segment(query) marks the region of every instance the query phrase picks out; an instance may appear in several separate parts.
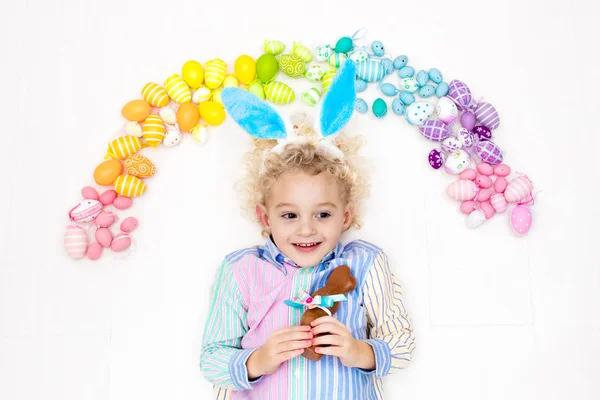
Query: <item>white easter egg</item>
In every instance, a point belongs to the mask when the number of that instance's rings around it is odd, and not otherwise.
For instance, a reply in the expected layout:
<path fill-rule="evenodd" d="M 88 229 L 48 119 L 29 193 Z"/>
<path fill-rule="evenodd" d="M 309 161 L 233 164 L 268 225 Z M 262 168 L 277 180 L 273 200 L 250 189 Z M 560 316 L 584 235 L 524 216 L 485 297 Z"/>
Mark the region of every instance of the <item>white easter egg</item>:
<path fill-rule="evenodd" d="M 177 145 L 181 142 L 182 138 L 182 134 L 179 129 L 178 129 L 174 127 L 168 127 L 165 133 L 163 141 L 163 144 L 168 147 L 172 147 Z"/>
<path fill-rule="evenodd" d="M 412 104 L 406 108 L 405 115 L 408 122 L 414 125 L 421 126 L 423 125 L 425 121 L 429 119 L 434 111 L 434 107 L 432 103 L 427 102 L 423 101 L 419 101 Z"/>
<path fill-rule="evenodd" d="M 164 107 L 159 110 L 159 115 L 160 117 L 166 124 L 173 125 L 176 123 L 176 113 L 172 108 L 168 107 Z"/>
<path fill-rule="evenodd" d="M 486 218 L 486 217 L 483 211 L 479 209 L 475 209 L 477 210 L 472 211 L 467 218 L 467 225 L 470 229 L 474 229 L 479 227 L 480 226 L 485 222 Z"/>
<path fill-rule="evenodd" d="M 448 155 L 446 161 L 444 165 L 447 172 L 454 175 L 459 174 L 467 169 L 471 161 L 469 154 L 465 151 L 461 149 L 453 152 Z"/>
<path fill-rule="evenodd" d="M 453 123 L 457 119 L 458 115 L 458 110 L 456 104 L 451 100 L 447 97 L 444 96 L 439 99 L 436 108 L 436 114 L 439 120 L 449 125 Z"/>

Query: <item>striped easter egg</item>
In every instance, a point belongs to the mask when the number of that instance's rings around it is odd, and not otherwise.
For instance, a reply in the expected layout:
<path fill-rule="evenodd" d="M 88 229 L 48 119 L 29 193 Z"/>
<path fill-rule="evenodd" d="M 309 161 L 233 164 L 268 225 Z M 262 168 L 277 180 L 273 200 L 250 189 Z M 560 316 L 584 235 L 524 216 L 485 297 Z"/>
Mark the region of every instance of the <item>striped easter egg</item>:
<path fill-rule="evenodd" d="M 458 180 L 449 184 L 446 190 L 446 192 L 452 199 L 461 201 L 474 199 L 478 191 L 476 183 L 472 181 L 468 180 Z"/>
<path fill-rule="evenodd" d="M 492 206 L 497 213 L 504 213 L 506 210 L 507 206 L 507 202 L 503 194 L 499 193 L 496 193 L 491 196 L 491 198 L 490 202 Z"/>
<path fill-rule="evenodd" d="M 74 259 L 78 259 L 83 257 L 86 253 L 87 248 L 88 244 L 88 237 L 86 231 L 81 227 L 72 225 L 67 228 L 64 237 L 64 245 L 68 255 Z"/>
<path fill-rule="evenodd" d="M 507 202 L 511 203 L 515 202 L 519 202 L 525 200 L 530 194 L 532 190 L 533 185 L 530 179 L 526 176 L 521 176 L 511 181 L 506 188 L 504 192 L 504 196 Z"/>
<path fill-rule="evenodd" d="M 322 95 L 321 90 L 317 88 L 312 88 L 302 94 L 302 99 L 307 105 L 312 106 L 316 105 L 319 101 Z"/>
<path fill-rule="evenodd" d="M 312 59 L 312 55 L 310 51 L 307 47 L 303 46 L 296 42 L 293 43 L 293 48 L 292 53 L 296 55 L 301 58 L 304 62 L 309 63 Z"/>
<path fill-rule="evenodd" d="M 357 76 L 362 80 L 368 82 L 374 82 L 382 80 L 385 76 L 385 69 L 383 65 L 379 62 L 372 60 L 367 60 L 356 65 Z"/>
<path fill-rule="evenodd" d="M 81 201 L 74 206 L 69 212 L 69 219 L 73 222 L 89 222 L 93 220 L 102 210 L 104 206 L 100 201 L 91 199 L 86 199 Z"/>
<path fill-rule="evenodd" d="M 139 178 L 146 178 L 150 177 L 155 174 L 156 169 L 154 165 L 147 157 L 138 154 L 134 154 L 127 157 L 124 162 L 125 168 L 128 174 L 135 176 Z"/>
<path fill-rule="evenodd" d="M 205 70 L 204 75 L 205 85 L 211 89 L 215 89 L 219 87 L 223 82 L 225 78 L 227 69 L 227 64 L 223 60 L 219 59 L 215 59 L 208 61 L 205 65 Z"/>
<path fill-rule="evenodd" d="M 405 117 L 409 123 L 419 126 L 423 125 L 431 116 L 434 110 L 433 104 L 431 103 L 420 101 L 421 102 L 416 102 L 407 107 L 405 113 Z"/>
<path fill-rule="evenodd" d="M 142 142 L 140 138 L 134 136 L 126 135 L 117 138 L 111 141 L 108 146 L 107 155 L 115 159 L 123 159 L 130 155 L 130 154 L 134 154 L 142 148 Z"/>
<path fill-rule="evenodd" d="M 130 198 L 140 196 L 145 193 L 146 187 L 144 182 L 140 179 L 134 176 L 130 175 L 120 175 L 115 181 L 115 190 L 119 195 Z"/>
<path fill-rule="evenodd" d="M 284 49 L 285 48 L 285 44 L 281 41 L 275 40 L 265 40 L 264 43 L 264 51 L 271 54 L 276 55 L 280 54 Z"/>
<path fill-rule="evenodd" d="M 142 97 L 151 105 L 155 107 L 162 107 L 166 106 L 169 102 L 169 97 L 166 90 L 161 86 L 153 82 L 149 82 L 143 87 L 142 92 Z"/>
<path fill-rule="evenodd" d="M 175 74 L 165 80 L 164 85 L 168 94 L 171 99 L 180 104 L 192 101 L 191 100 L 191 89 L 179 75 Z"/>
<path fill-rule="evenodd" d="M 466 108 L 471 102 L 472 97 L 471 92 L 467 85 L 462 82 L 458 80 L 452 80 L 449 85 L 449 90 L 446 96 L 453 100 L 457 105 L 459 109 Z"/>
<path fill-rule="evenodd" d="M 145 140 L 145 144 L 155 148 L 163 141 L 166 129 L 164 123 L 161 118 L 157 115 L 152 114 L 144 122 L 142 129 L 142 135 Z"/>
<path fill-rule="evenodd" d="M 306 65 L 304 61 L 298 56 L 294 54 L 283 54 L 277 58 L 277 62 L 280 70 L 281 70 L 287 75 L 294 78 L 304 75 L 306 72 Z"/>
<path fill-rule="evenodd" d="M 475 110 L 475 116 L 478 122 L 479 122 L 484 126 L 492 130 L 496 129 L 499 125 L 499 116 L 497 110 L 491 104 L 484 102 L 478 104 Z"/>
<path fill-rule="evenodd" d="M 419 131 L 421 132 L 424 137 L 430 140 L 438 142 L 443 141 L 449 137 L 451 133 L 449 128 L 446 124 L 441 121 L 433 120 L 427 120 L 419 127 Z"/>
<path fill-rule="evenodd" d="M 327 92 L 335 76 L 337 71 L 336 69 L 332 69 L 327 71 L 326 71 L 322 77 L 322 83 L 323 93 Z"/>
<path fill-rule="evenodd" d="M 502 153 L 500 149 L 496 144 L 491 141 L 484 141 L 477 144 L 476 148 L 476 152 L 483 161 L 491 165 L 495 165 L 499 164 L 503 161 L 503 157 Z"/>
<path fill-rule="evenodd" d="M 339 68 L 347 59 L 348 58 L 345 54 L 341 53 L 332 53 L 328 60 L 328 63 L 332 66 L 336 68 Z"/>
<path fill-rule="evenodd" d="M 293 101 L 295 97 L 295 94 L 292 89 L 288 86 L 281 82 L 276 81 L 272 81 L 265 85 L 265 93 L 267 98 L 271 101 L 277 104 L 287 104 Z"/>

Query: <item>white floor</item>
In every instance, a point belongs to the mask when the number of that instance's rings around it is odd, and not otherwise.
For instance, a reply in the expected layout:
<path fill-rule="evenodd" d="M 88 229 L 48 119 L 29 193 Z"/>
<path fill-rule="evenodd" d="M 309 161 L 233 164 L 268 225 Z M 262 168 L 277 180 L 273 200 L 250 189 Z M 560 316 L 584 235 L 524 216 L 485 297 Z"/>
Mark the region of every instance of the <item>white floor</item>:
<path fill-rule="evenodd" d="M 363 154 L 372 157 L 377 169 L 362 231 L 352 232 L 345 240 L 363 238 L 385 248 L 403 285 L 418 337 L 418 349 L 412 366 L 385 381 L 389 399 L 600 399 L 600 256 L 598 252 L 598 151 L 600 147 L 598 113 L 598 47 L 600 8 L 597 2 L 545 0 L 388 2 L 286 3 L 286 12 L 275 2 L 123 1 L 24 1 L 3 3 L 0 18 L 2 145 L 0 149 L 0 308 L 0 399 L 208 399 L 212 390 L 198 369 L 201 336 L 212 278 L 221 258 L 233 249 L 261 243 L 257 228 L 240 217 L 233 185 L 248 138 L 229 121 L 215 131 L 206 147 L 198 147 L 188 135 L 180 147 L 143 152 L 157 165 L 158 173 L 148 181 L 148 191 L 128 213 L 140 219 L 134 252 L 126 259 L 114 259 L 108 252 L 97 262 L 71 260 L 63 253 L 62 240 L 68 209 L 80 199 L 80 188 L 93 183 L 92 171 L 103 159 L 106 144 L 121 127 L 120 108 L 149 81 L 161 82 L 190 58 L 203 62 L 219 57 L 231 64 L 241 53 L 259 57 L 265 37 L 313 46 L 334 41 L 366 25 L 369 40 L 381 40 L 392 55 L 407 54 L 416 70 L 438 67 L 446 77 L 466 81 L 477 98 L 484 97 L 498 108 L 502 121 L 496 137 L 513 169 L 529 174 L 540 194 L 533 210 L 535 221 L 529 236 L 518 239 L 510 233 L 506 215 L 495 218 L 476 231 L 468 230 L 456 204 L 443 193 L 451 177 L 430 169 L 425 160 L 432 145 L 393 113 L 378 121 L 371 115 L 355 116 L 350 129 L 369 138 Z M 278 108 L 283 112 L 304 108 L 299 99 L 294 105 Z M 365 96 L 370 103 L 377 95 L 373 86 Z M 307 81 L 291 82 L 299 91 Z"/>

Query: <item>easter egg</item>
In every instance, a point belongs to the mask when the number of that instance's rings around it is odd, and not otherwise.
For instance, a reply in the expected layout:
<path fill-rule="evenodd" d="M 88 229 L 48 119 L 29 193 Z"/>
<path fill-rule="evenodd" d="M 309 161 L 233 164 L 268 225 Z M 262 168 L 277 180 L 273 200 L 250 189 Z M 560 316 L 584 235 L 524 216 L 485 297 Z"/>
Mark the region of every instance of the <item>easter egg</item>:
<path fill-rule="evenodd" d="M 392 102 L 392 111 L 397 115 L 402 115 L 404 112 L 404 105 L 400 99 L 399 98 L 395 98 Z"/>
<path fill-rule="evenodd" d="M 127 157 L 124 162 L 125 168 L 128 174 L 140 178 L 147 178 L 153 176 L 156 170 L 154 164 L 146 157 L 138 154 L 134 154 Z"/>
<path fill-rule="evenodd" d="M 412 78 L 403 78 L 405 79 L 401 79 L 399 88 L 402 90 L 407 91 L 413 93 L 418 90 L 419 87 L 416 80 Z"/>
<path fill-rule="evenodd" d="M 86 253 L 87 248 L 88 244 L 88 239 L 86 231 L 82 228 L 78 226 L 73 225 L 68 227 L 64 237 L 64 243 L 65 249 L 70 257 L 74 259 L 78 259 L 83 257 Z"/>
<path fill-rule="evenodd" d="M 384 78 L 386 74 L 386 70 L 380 62 L 372 60 L 368 60 L 358 64 L 356 67 L 356 76 L 360 79 L 366 82 L 375 82 L 380 81 Z"/>
<path fill-rule="evenodd" d="M 184 103 L 178 108 L 177 113 L 177 122 L 179 129 L 183 132 L 190 132 L 193 127 L 199 122 L 200 116 L 199 106 L 193 103 Z"/>
<path fill-rule="evenodd" d="M 256 62 L 251 56 L 247 55 L 240 55 L 236 60 L 234 64 L 234 72 L 239 81 L 245 84 L 250 84 L 255 79 L 256 73 Z"/>
<path fill-rule="evenodd" d="M 503 158 L 500 148 L 494 143 L 490 141 L 485 141 L 477 144 L 476 151 L 482 161 L 492 165 L 500 164 L 502 162 Z"/>
<path fill-rule="evenodd" d="M 360 63 L 365 61 L 369 59 L 369 55 L 366 51 L 362 50 L 357 50 L 359 51 L 355 51 L 350 54 L 349 58 L 356 63 Z"/>
<path fill-rule="evenodd" d="M 70 220 L 74 222 L 79 222 L 83 223 L 92 221 L 103 209 L 104 205 L 100 201 L 91 199 L 85 199 L 76 204 L 68 213 Z"/>
<path fill-rule="evenodd" d="M 435 88 L 433 85 L 427 84 L 419 89 L 418 94 L 423 98 L 427 98 L 433 96 L 435 93 Z"/>
<path fill-rule="evenodd" d="M 477 195 L 476 200 L 480 202 L 487 201 L 489 200 L 493 193 L 490 189 L 484 188 L 477 184 L 477 180 L 475 180 L 476 184 L 481 188 L 479 191 Z"/>
<path fill-rule="evenodd" d="M 416 79 L 417 84 L 418 82 L 419 87 L 422 87 L 426 85 L 429 80 L 429 76 L 427 71 L 423 70 L 420 70 L 417 74 Z"/>
<path fill-rule="evenodd" d="M 171 99 L 180 104 L 186 103 L 191 101 L 191 91 L 189 87 L 179 75 L 175 74 L 165 80 L 164 85 L 168 94 Z"/>
<path fill-rule="evenodd" d="M 493 175 L 494 169 L 489 164 L 485 163 L 479 163 L 477 166 L 477 171 L 481 174 L 486 176 L 490 176 Z"/>
<path fill-rule="evenodd" d="M 142 90 L 142 96 L 151 106 L 158 107 L 162 107 L 166 106 L 169 102 L 169 97 L 165 89 L 161 86 L 155 83 L 151 82 L 145 85 Z"/>
<path fill-rule="evenodd" d="M 169 107 L 164 107 L 159 110 L 159 116 L 163 121 L 165 123 L 170 125 L 174 125 L 177 122 L 176 117 L 176 112 L 172 109 Z"/>
<path fill-rule="evenodd" d="M 84 199 L 99 200 L 99 196 L 97 191 L 92 187 L 88 186 L 87 186 L 83 188 L 81 192 Z"/>
<path fill-rule="evenodd" d="M 475 116 L 478 122 L 492 130 L 496 129 L 499 125 L 499 116 L 496 110 L 492 105 L 488 103 L 483 102 L 478 104 L 475 110 Z"/>
<path fill-rule="evenodd" d="M 182 134 L 180 130 L 175 127 L 169 127 L 166 131 L 165 136 L 163 140 L 163 144 L 168 147 L 172 147 L 177 145 L 181 142 L 182 138 Z"/>
<path fill-rule="evenodd" d="M 111 250 L 115 252 L 120 252 L 125 250 L 130 247 L 131 243 L 131 238 L 129 234 L 125 233 L 118 233 L 114 238 L 110 246 Z"/>
<path fill-rule="evenodd" d="M 469 131 L 467 129 L 461 128 L 458 133 L 458 138 L 461 143 L 462 143 L 463 147 L 468 148 L 472 146 L 474 144 L 475 140 L 474 135 Z"/>
<path fill-rule="evenodd" d="M 108 228 L 105 228 L 101 227 L 96 230 L 95 236 L 96 240 L 101 246 L 106 247 L 110 247 L 111 244 L 113 239 L 113 236 L 111 232 Z"/>
<path fill-rule="evenodd" d="M 415 102 L 415 98 L 413 94 L 410 92 L 406 91 L 402 91 L 399 97 L 401 101 L 402 101 L 404 105 L 408 106 L 414 103 Z"/>
<path fill-rule="evenodd" d="M 161 118 L 157 115 L 152 114 L 145 120 L 142 129 L 142 135 L 145 140 L 146 145 L 156 148 L 163 140 L 166 128 Z"/>
<path fill-rule="evenodd" d="M 487 201 L 483 201 L 485 202 L 481 202 L 479 206 L 482 211 L 484 212 L 486 219 L 491 219 L 495 214 L 495 210 L 491 204 Z"/>
<path fill-rule="evenodd" d="M 223 82 L 225 78 L 227 69 L 227 64 L 223 60 L 219 59 L 214 59 L 205 63 L 205 69 L 204 78 L 206 87 L 210 89 L 215 89 L 219 87 Z"/>
<path fill-rule="evenodd" d="M 461 149 L 456 151 L 449 154 L 444 164 L 446 172 L 454 175 L 459 174 L 466 169 L 469 165 L 471 160 L 469 154 L 465 151 Z"/>
<path fill-rule="evenodd" d="M 511 171 L 510 167 L 508 165 L 504 164 L 498 164 L 494 169 L 494 174 L 500 177 L 505 177 L 509 175 Z"/>
<path fill-rule="evenodd" d="M 435 169 L 439 169 L 444 164 L 445 158 L 444 154 L 438 150 L 437 149 L 433 149 L 429 154 L 428 159 L 430 166 Z"/>
<path fill-rule="evenodd" d="M 313 106 L 317 104 L 321 97 L 322 93 L 320 89 L 316 88 L 312 88 L 302 94 L 302 98 L 303 102 L 310 106 Z"/>
<path fill-rule="evenodd" d="M 467 226 L 471 229 L 475 229 L 482 225 L 485 221 L 486 220 L 485 213 L 480 209 L 476 209 L 470 213 L 467 219 Z"/>
<path fill-rule="evenodd" d="M 476 176 L 477 178 L 477 173 L 475 170 L 471 169 L 467 169 L 465 170 L 459 174 L 459 178 L 465 180 L 475 180 Z"/>
<path fill-rule="evenodd" d="M 409 78 L 413 76 L 414 76 L 415 71 L 413 67 L 407 66 L 405 66 L 398 71 L 398 76 L 401 78 Z"/>
<path fill-rule="evenodd" d="M 408 61 L 408 57 L 404 55 L 402 55 L 397 57 L 396 57 L 393 62 L 393 65 L 395 69 L 399 70 L 406 66 L 406 65 Z"/>
<path fill-rule="evenodd" d="M 335 68 L 339 68 L 348 58 L 345 54 L 341 53 L 333 53 L 327 61 L 331 66 Z"/>
<path fill-rule="evenodd" d="M 146 119 L 151 112 L 151 107 L 149 103 L 144 100 L 133 100 L 124 106 L 121 111 L 122 116 L 126 119 L 130 121 L 136 121 L 140 122 Z"/>
<path fill-rule="evenodd" d="M 104 206 L 113 204 L 114 201 L 118 195 L 116 191 L 112 189 L 109 189 L 104 192 L 100 195 L 99 200 Z M 120 171 L 119 174 L 120 176 Z"/>
<path fill-rule="evenodd" d="M 309 49 L 306 47 L 296 42 L 293 43 L 293 48 L 292 53 L 296 55 L 301 58 L 304 62 L 309 63 L 312 59 L 312 55 Z"/>
<path fill-rule="evenodd" d="M 380 57 L 384 55 L 384 53 L 385 53 L 383 44 L 379 41 L 374 41 L 373 43 L 372 41 L 371 48 L 372 50 L 374 55 Z"/>
<path fill-rule="evenodd" d="M 354 106 L 354 109 L 358 112 L 362 114 L 367 113 L 368 111 L 368 106 L 365 100 L 361 98 L 356 98 Z"/>
<path fill-rule="evenodd" d="M 468 215 L 476 209 L 477 203 L 476 201 L 470 200 L 466 200 L 461 204 L 460 209 L 461 213 Z"/>
<path fill-rule="evenodd" d="M 511 203 L 515 202 L 519 202 L 524 200 L 529 197 L 533 187 L 531 180 L 526 176 L 521 176 L 510 181 L 506 188 L 504 192 L 504 196 L 507 202 Z"/>
<path fill-rule="evenodd" d="M 531 213 L 529 209 L 526 205 L 517 205 L 513 210 L 511 214 L 511 225 L 515 234 L 520 236 L 526 235 L 531 227 L 532 221 L 532 217 Z"/>
<path fill-rule="evenodd" d="M 387 59 L 382 59 L 380 62 L 384 69 L 386 75 L 392 73 L 394 70 L 393 63 L 391 60 Z"/>
<path fill-rule="evenodd" d="M 342 37 L 337 41 L 335 46 L 334 48 L 335 52 L 342 53 L 346 53 L 353 49 L 354 45 L 352 39 L 349 37 Z"/>
<path fill-rule="evenodd" d="M 306 72 L 306 65 L 304 61 L 298 56 L 294 54 L 283 54 L 277 58 L 278 65 L 279 69 L 283 71 L 287 75 L 293 78 L 303 76 Z"/>
<path fill-rule="evenodd" d="M 140 179 L 134 176 L 130 175 L 121 175 L 114 181 L 115 189 L 118 194 L 129 198 L 134 197 L 141 196 L 146 191 L 146 186 L 144 182 Z M 112 205 L 116 204 L 116 198 Z"/>
<path fill-rule="evenodd" d="M 257 96 L 259 98 L 263 100 L 266 98 L 264 91 L 264 87 L 260 81 L 255 81 L 249 85 L 248 90 L 250 92 Z"/>
<path fill-rule="evenodd" d="M 421 126 L 430 118 L 434 110 L 433 104 L 426 102 L 420 101 L 411 104 L 406 110 L 406 118 L 408 122 L 414 125 Z M 432 121 L 432 127 L 433 131 L 430 132 L 429 136 L 438 138 L 441 140 L 445 139 L 450 133 L 447 126 L 440 121 Z M 433 122 L 436 122 L 440 124 L 434 124 Z"/>
<path fill-rule="evenodd" d="M 336 74 L 337 70 L 336 69 L 333 69 L 326 71 L 322 78 L 322 83 L 323 93 L 326 93 L 334 78 Z"/>
<path fill-rule="evenodd" d="M 501 194 L 504 193 L 505 190 L 508 184 L 508 183 L 505 177 L 504 177 L 501 176 L 497 178 L 494 183 L 494 191 Z"/>
<path fill-rule="evenodd" d="M 429 79 L 431 79 L 434 83 L 439 84 L 441 84 L 443 79 L 442 76 L 441 72 L 437 69 L 435 68 L 431 68 L 428 73 Z"/>
<path fill-rule="evenodd" d="M 398 90 L 393 84 L 387 83 L 385 83 L 380 86 L 380 88 L 381 92 L 386 95 L 389 96 L 394 96 L 397 94 Z"/>
<path fill-rule="evenodd" d="M 469 111 L 464 111 L 462 115 L 461 116 L 460 120 L 462 127 L 470 131 L 472 131 L 475 126 L 476 122 L 476 118 L 474 114 Z"/>
<path fill-rule="evenodd" d="M 217 102 L 221 104 L 223 104 L 221 97 L 221 89 L 219 89 L 214 91 L 211 97 L 211 100 Z"/>
<path fill-rule="evenodd" d="M 295 95 L 292 89 L 284 83 L 276 81 L 272 81 L 265 85 L 265 92 L 267 99 L 277 104 L 287 104 L 293 101 L 295 97 Z"/>
<path fill-rule="evenodd" d="M 201 102 L 210 100 L 210 99 L 212 95 L 212 91 L 208 88 L 204 86 L 200 86 L 194 93 L 192 97 L 192 101 L 197 104 Z"/>
<path fill-rule="evenodd" d="M 501 193 L 496 193 L 491 196 L 490 203 L 494 209 L 497 213 L 503 213 L 506 211 L 507 205 L 506 199 L 504 197 Z"/>
<path fill-rule="evenodd" d="M 436 89 L 435 93 L 437 97 L 441 97 L 446 96 L 449 90 L 449 86 L 447 83 L 443 82 L 436 87 Z"/>
<path fill-rule="evenodd" d="M 113 205 L 114 207 L 121 210 L 127 209 L 131 207 L 133 203 L 133 201 L 131 198 L 123 196 L 119 196 L 114 200 Z"/>
<path fill-rule="evenodd" d="M 447 125 L 440 121 L 434 120 L 427 120 L 419 126 L 419 130 L 426 139 L 438 142 L 442 141 L 449 137 L 450 133 L 450 130 Z M 411 108 L 418 103 L 414 103 L 416 104 L 411 105 L 407 111 L 407 113 L 412 112 Z"/>
<path fill-rule="evenodd" d="M 128 135 L 139 137 L 142 137 L 142 126 L 136 121 L 128 121 L 125 125 L 125 130 Z"/>
<path fill-rule="evenodd" d="M 316 56 L 317 60 L 323 62 L 329 59 L 333 51 L 330 45 L 321 45 L 316 47 L 316 52 L 317 52 Z"/>
<path fill-rule="evenodd" d="M 99 259 L 102 253 L 103 247 L 99 243 L 95 242 L 89 245 L 86 254 L 89 259 L 93 261 Z"/>
<path fill-rule="evenodd" d="M 270 82 L 275 76 L 277 72 L 278 68 L 277 60 L 273 55 L 269 53 L 265 53 L 258 58 L 256 63 L 257 75 L 263 84 Z"/>
<path fill-rule="evenodd" d="M 467 180 L 458 180 L 449 184 L 446 190 L 448 196 L 455 200 L 472 200 L 477 195 L 478 189 L 476 185 L 473 181 Z"/>
<path fill-rule="evenodd" d="M 198 62 L 194 60 L 189 60 L 183 65 L 182 70 L 182 77 L 185 82 L 191 89 L 195 89 L 199 88 L 202 84 L 204 80 L 204 74 L 205 72 L 203 66 Z"/>
<path fill-rule="evenodd" d="M 450 152 L 458 150 L 462 148 L 462 143 L 456 138 L 451 136 L 443 140 L 442 145 L 442 149 L 446 151 L 446 152 Z"/>
<path fill-rule="evenodd" d="M 373 102 L 372 109 L 373 113 L 377 118 L 381 118 L 385 116 L 387 114 L 387 110 L 388 108 L 386 103 L 383 99 L 379 98 L 378 98 Z"/>
<path fill-rule="evenodd" d="M 213 101 L 207 101 L 199 104 L 199 109 L 200 115 L 203 120 L 210 125 L 216 126 L 221 124 L 224 120 L 226 116 L 224 106 L 220 103 Z"/>
<path fill-rule="evenodd" d="M 263 48 L 265 52 L 273 55 L 277 55 L 281 53 L 284 49 L 285 48 L 285 44 L 281 41 L 277 40 L 265 40 L 263 44 Z"/>
<path fill-rule="evenodd" d="M 122 170 L 122 165 L 120 161 L 115 159 L 111 159 L 103 162 L 97 166 L 94 172 L 94 178 L 95 182 L 99 185 L 105 186 L 112 185 L 115 179 L 121 174 Z"/>
<path fill-rule="evenodd" d="M 305 76 L 308 80 L 312 82 L 316 82 L 320 81 L 325 73 L 325 71 L 321 66 L 317 65 L 314 65 L 307 69 Z"/>
<path fill-rule="evenodd" d="M 94 222 L 97 227 L 101 227 L 106 228 L 110 227 L 116 220 L 117 219 L 116 215 L 112 212 L 108 211 L 103 211 L 97 215 L 94 221 Z"/>
<path fill-rule="evenodd" d="M 109 143 L 107 151 L 107 156 L 117 159 L 121 159 L 126 158 L 129 154 L 134 154 L 142 148 L 142 142 L 140 138 L 132 136 L 127 135 L 116 138 Z"/>
<path fill-rule="evenodd" d="M 200 145 L 204 145 L 208 141 L 209 133 L 208 129 L 208 125 L 202 124 L 198 124 L 192 131 L 192 136 L 196 143 Z"/>
<path fill-rule="evenodd" d="M 367 82 L 364 81 L 360 79 L 356 79 L 355 82 L 355 88 L 356 92 L 362 92 L 366 90 L 368 86 Z"/>
<path fill-rule="evenodd" d="M 456 104 L 452 100 L 447 97 L 441 97 L 438 101 L 436 107 L 436 114 L 439 120 L 449 125 L 453 123 L 457 120 L 458 114 L 458 110 Z"/>
<path fill-rule="evenodd" d="M 224 87 L 222 88 L 229 87 L 238 87 L 239 85 L 238 77 L 237 79 L 236 76 L 229 74 L 231 75 L 226 75 L 222 85 Z"/>
<path fill-rule="evenodd" d="M 449 90 L 447 96 L 456 103 L 460 110 L 469 106 L 472 98 L 470 89 L 462 82 L 458 80 L 452 80 L 449 85 Z"/>
<path fill-rule="evenodd" d="M 138 221 L 135 217 L 129 217 L 122 221 L 121 225 L 120 223 L 120 228 L 122 232 L 129 233 L 136 229 L 138 226 Z"/>

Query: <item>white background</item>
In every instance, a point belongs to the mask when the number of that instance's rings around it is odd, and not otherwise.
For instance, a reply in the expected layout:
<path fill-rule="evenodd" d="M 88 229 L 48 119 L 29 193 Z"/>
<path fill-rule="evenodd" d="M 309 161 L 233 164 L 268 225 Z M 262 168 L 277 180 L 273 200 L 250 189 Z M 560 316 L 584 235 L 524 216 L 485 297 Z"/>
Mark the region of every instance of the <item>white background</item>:
<path fill-rule="evenodd" d="M 148 191 L 126 214 L 140 219 L 135 251 L 126 259 L 114 259 L 109 251 L 97 262 L 70 260 L 61 248 L 68 210 L 80 199 L 80 188 L 93 183 L 92 171 L 103 159 L 107 143 L 123 125 L 119 110 L 149 81 L 162 82 L 191 58 L 203 63 L 218 56 L 230 64 L 244 52 L 258 58 L 265 38 L 302 42 L 312 48 L 367 26 L 369 41 L 381 40 L 394 57 L 405 53 L 416 70 L 438 67 L 447 79 L 461 79 L 499 110 L 502 123 L 495 136 L 513 170 L 529 174 L 540 194 L 533 209 L 534 226 L 527 238 L 512 236 L 506 215 L 497 216 L 476 231 L 469 231 L 456 203 L 444 194 L 451 177 L 429 168 L 425 158 L 432 147 L 415 129 L 393 113 L 378 121 L 371 115 L 356 115 L 349 128 L 368 137 L 363 154 L 374 159 L 376 172 L 361 231 L 352 232 L 344 241 L 361 237 L 386 249 L 401 282 L 419 341 L 412 366 L 385 381 L 389 399 L 600 399 L 600 317 L 600 257 L 598 253 L 598 93 L 598 2 L 546 0 L 379 2 L 309 2 L 157 1 L 3 1 L 0 19 L 2 145 L 0 149 L 0 319 L 0 399 L 208 399 L 212 388 L 200 375 L 198 361 L 211 281 L 222 256 L 236 249 L 261 243 L 258 227 L 240 217 L 234 185 L 242 153 L 249 148 L 249 138 L 229 120 L 214 131 L 206 147 L 198 147 L 189 135 L 179 147 L 142 151 L 157 165 L 158 173 L 147 181 Z M 307 109 L 298 98 L 294 105 L 278 107 L 283 113 Z M 299 92 L 309 82 L 299 80 L 291 85 Z M 377 96 L 374 86 L 365 96 L 369 103 Z"/>

